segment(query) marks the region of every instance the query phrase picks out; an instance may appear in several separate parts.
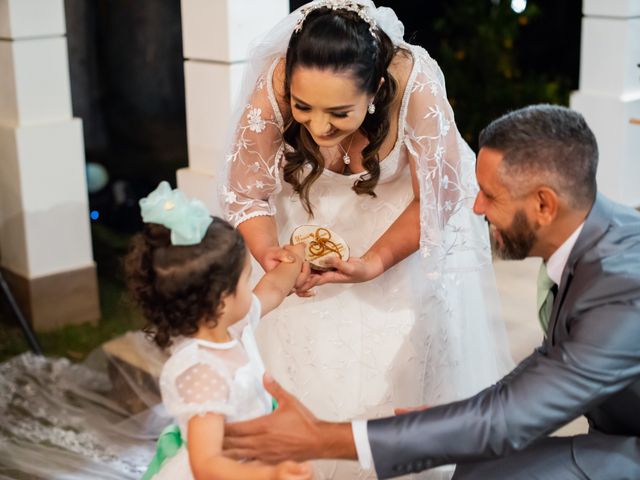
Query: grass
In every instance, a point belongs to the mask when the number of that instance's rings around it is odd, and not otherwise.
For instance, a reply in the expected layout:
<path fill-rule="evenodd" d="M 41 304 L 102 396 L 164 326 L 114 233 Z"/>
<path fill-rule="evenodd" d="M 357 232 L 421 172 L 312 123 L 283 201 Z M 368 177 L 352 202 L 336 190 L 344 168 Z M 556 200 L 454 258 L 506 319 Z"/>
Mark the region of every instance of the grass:
<path fill-rule="evenodd" d="M 84 324 L 70 326 L 46 333 L 37 333 L 38 339 L 46 355 L 67 357 L 75 361 L 83 360 L 90 352 L 103 343 L 127 331 L 141 328 L 144 323 L 142 316 L 135 306 L 127 299 L 120 269 L 121 258 L 125 254 L 130 236 L 117 233 L 99 224 L 92 224 L 92 231 L 94 255 L 97 264 L 101 317 L 97 325 Z M 0 299 L 0 326 L 2 330 L 0 337 L 0 362 L 29 350 L 22 332 L 13 318 L 3 299 Z"/>

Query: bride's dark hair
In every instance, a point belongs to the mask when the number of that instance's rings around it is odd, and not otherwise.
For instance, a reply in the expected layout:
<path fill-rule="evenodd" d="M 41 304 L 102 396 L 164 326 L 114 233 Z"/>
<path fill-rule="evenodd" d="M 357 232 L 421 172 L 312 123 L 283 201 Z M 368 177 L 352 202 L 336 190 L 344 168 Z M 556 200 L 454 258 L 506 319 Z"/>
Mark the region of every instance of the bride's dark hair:
<path fill-rule="evenodd" d="M 360 129 L 370 142 L 363 150 L 363 165 L 367 172 L 352 187 L 357 194 L 368 194 L 375 197 L 374 189 L 378 182 L 380 173 L 378 152 L 389 130 L 390 123 L 389 112 L 397 90 L 397 82 L 387 70 L 397 50 L 388 36 L 379 28 L 374 29 L 374 36 L 370 30 L 370 25 L 354 12 L 341 9 L 334 10 L 324 7 L 309 13 L 300 31 L 292 34 L 287 50 L 285 72 L 284 100 L 290 105 L 290 87 L 292 74 L 297 66 L 339 72 L 350 72 L 363 93 L 374 94 L 375 113 L 366 115 Z M 300 196 L 305 210 L 312 214 L 309 198 L 310 187 L 321 174 L 324 168 L 324 160 L 317 145 L 307 130 L 290 115 L 285 122 L 283 138 L 294 150 L 285 152 L 284 178 Z M 307 163 L 312 168 L 304 177 L 304 167 Z M 385 81 L 378 89 L 381 77 Z"/>

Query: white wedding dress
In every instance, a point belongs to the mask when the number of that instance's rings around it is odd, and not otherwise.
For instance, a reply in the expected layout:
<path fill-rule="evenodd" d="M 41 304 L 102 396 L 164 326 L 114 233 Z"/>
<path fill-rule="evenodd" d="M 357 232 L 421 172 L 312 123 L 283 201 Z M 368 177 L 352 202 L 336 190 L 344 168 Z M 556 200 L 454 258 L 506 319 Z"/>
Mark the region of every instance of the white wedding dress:
<path fill-rule="evenodd" d="M 256 335 L 267 370 L 321 419 L 336 421 L 392 415 L 395 407 L 439 404 L 471 395 L 498 379 L 509 367 L 504 331 L 493 308 L 497 305 L 491 267 L 487 268 L 488 238 L 481 227 L 472 238 L 469 223 L 477 218 L 455 214 L 467 208 L 464 192 L 476 188 L 472 166 L 462 170 L 460 157 L 470 152 L 457 133 L 438 66 L 422 48 L 405 44 L 413 59 L 413 66 L 401 103 L 396 144 L 388 156 L 380 161 L 381 174 L 374 197 L 356 194 L 351 187 L 360 174 L 342 175 L 325 169 L 310 190 L 313 219 L 305 212 L 299 197 L 282 178 L 283 151 L 282 137 L 283 119 L 273 88 L 273 73 L 278 60 L 260 77 L 237 130 L 234 146 L 228 160 L 228 179 L 222 194 L 229 220 L 235 225 L 259 215 L 274 215 L 281 244 L 288 244 L 292 232 L 298 225 L 311 224 L 329 227 L 347 241 L 352 256 L 362 256 L 396 219 L 413 198 L 409 158 L 414 156 L 423 191 L 439 187 L 441 202 L 434 206 L 440 219 L 475 244 L 451 245 L 451 254 L 441 263 L 454 266 L 449 272 L 428 271 L 423 257 L 429 247 L 423 234 L 422 249 L 373 280 L 358 284 L 333 284 L 317 287 L 315 298 L 288 297 L 280 307 L 265 317 Z M 322 461 L 315 464 L 318 479 L 376 478 L 374 472 L 361 470 L 357 462 Z M 413 478 L 450 478 L 452 467 L 445 467 Z M 440 163 L 430 176 L 420 169 L 426 155 Z M 437 226 L 444 237 L 445 227 Z M 434 257 L 439 250 L 433 245 Z"/>

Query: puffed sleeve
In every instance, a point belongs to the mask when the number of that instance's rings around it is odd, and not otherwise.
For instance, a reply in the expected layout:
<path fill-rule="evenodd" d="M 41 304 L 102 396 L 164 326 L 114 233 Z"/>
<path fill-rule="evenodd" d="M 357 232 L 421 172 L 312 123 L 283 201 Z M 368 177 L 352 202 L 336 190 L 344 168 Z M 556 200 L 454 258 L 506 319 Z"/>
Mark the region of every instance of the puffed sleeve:
<path fill-rule="evenodd" d="M 258 216 L 274 216 L 277 210 L 269 198 L 280 190 L 280 184 L 278 168 L 284 152 L 282 134 L 282 119 L 272 86 L 274 63 L 266 74 L 260 77 L 250 98 L 242 113 L 234 134 L 234 141 L 226 160 L 226 176 L 221 195 L 221 201 L 227 220 L 235 227 L 246 220 Z"/>
<path fill-rule="evenodd" d="M 191 417 L 208 413 L 215 413 L 227 416 L 235 414 L 234 406 L 229 402 L 232 377 L 224 362 L 212 355 L 203 353 L 195 344 L 181 351 L 169 360 L 161 376 L 161 385 L 163 400 L 168 413 L 179 420 L 186 423 Z"/>

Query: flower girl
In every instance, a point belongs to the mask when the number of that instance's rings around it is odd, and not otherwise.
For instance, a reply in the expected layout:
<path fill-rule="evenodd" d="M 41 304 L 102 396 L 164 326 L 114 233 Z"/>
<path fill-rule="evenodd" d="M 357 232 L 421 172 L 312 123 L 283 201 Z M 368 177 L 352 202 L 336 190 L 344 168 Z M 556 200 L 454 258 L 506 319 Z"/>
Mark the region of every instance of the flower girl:
<path fill-rule="evenodd" d="M 195 199 L 189 200 L 177 189 L 172 191 L 168 183 L 162 182 L 156 190 L 140 201 L 144 230 L 134 238 L 125 262 L 128 286 L 147 319 L 155 341 L 161 348 L 169 348 L 171 355 L 160 374 L 160 388 L 165 409 L 178 421 L 178 428 L 165 430 L 158 443 L 158 451 L 144 478 L 163 479 L 266 479 L 299 480 L 311 478 L 311 468 L 305 464 L 285 462 L 274 466 L 256 463 L 240 463 L 222 456 L 224 422 L 248 419 L 271 413 L 273 401 L 261 384 L 264 368 L 252 333 L 261 317 L 278 306 L 291 290 L 302 266 L 303 246 L 287 247 L 281 265 L 264 276 L 251 292 L 249 284 L 251 265 L 243 237 L 224 220 L 210 217 L 203 203 Z"/>

